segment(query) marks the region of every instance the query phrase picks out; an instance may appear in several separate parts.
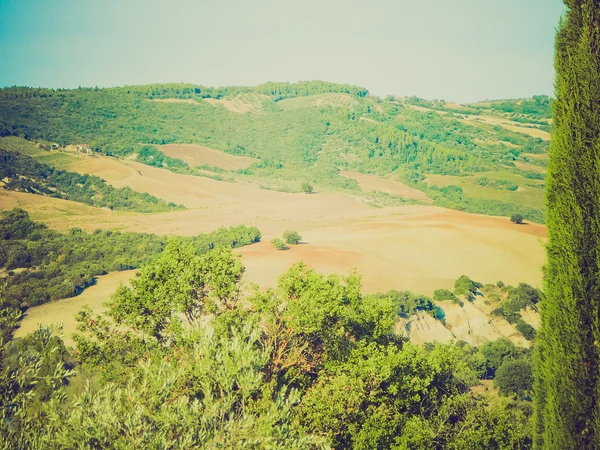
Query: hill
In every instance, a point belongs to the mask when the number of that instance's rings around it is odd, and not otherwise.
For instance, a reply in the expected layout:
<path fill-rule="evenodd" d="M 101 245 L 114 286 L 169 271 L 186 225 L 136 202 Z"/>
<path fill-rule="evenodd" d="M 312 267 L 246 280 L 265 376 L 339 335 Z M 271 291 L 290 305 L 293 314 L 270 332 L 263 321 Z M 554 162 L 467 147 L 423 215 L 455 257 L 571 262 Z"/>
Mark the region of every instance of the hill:
<path fill-rule="evenodd" d="M 296 84 L 269 83 L 255 87 L 208 88 L 201 86 L 177 84 L 65 90 L 10 88 L 0 90 L 0 135 L 15 135 L 65 146 L 85 142 L 94 152 L 131 159 L 180 173 L 259 183 L 269 189 L 300 193 L 302 183 L 310 183 L 320 192 L 347 192 L 362 196 L 378 204 L 398 204 L 414 200 L 385 192 L 364 190 L 356 180 L 341 175 L 342 171 L 369 174 L 401 182 L 421 191 L 437 205 L 477 213 L 508 216 L 516 212 L 535 222 L 543 222 L 543 203 L 542 182 L 548 148 L 550 99 L 540 96 L 531 99 L 493 101 L 467 105 L 410 98 L 380 98 L 369 95 L 366 89 L 323 82 L 304 82 Z M 168 144 L 192 144 L 208 149 L 248 158 L 249 165 L 220 167 L 210 159 L 195 158 L 193 153 L 174 153 Z"/>

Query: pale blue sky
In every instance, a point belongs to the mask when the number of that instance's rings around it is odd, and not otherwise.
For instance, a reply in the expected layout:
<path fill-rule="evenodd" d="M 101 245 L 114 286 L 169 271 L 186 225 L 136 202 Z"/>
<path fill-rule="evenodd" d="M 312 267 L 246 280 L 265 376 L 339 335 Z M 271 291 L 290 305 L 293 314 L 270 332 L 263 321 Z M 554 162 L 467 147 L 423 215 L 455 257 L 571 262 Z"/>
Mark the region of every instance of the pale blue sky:
<path fill-rule="evenodd" d="M 430 99 L 439 98 L 464 102 L 496 98 L 511 98 L 553 93 L 553 41 L 555 28 L 563 8 L 561 0 L 340 0 L 90 0 L 0 0 L 0 86 L 19 85 L 53 87 L 107 86 L 161 82 L 187 82 L 213 86 L 237 84 L 252 85 L 267 81 L 291 81 L 317 79 L 361 85 L 377 95 L 416 95 Z"/>

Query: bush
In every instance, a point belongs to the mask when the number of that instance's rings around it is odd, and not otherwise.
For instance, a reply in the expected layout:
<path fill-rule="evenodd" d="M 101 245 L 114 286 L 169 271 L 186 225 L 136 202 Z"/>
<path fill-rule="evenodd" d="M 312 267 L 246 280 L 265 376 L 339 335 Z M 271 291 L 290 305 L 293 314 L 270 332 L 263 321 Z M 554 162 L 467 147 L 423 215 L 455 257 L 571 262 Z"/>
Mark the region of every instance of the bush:
<path fill-rule="evenodd" d="M 455 304 L 459 304 L 462 308 L 463 304 L 463 302 L 461 302 L 450 290 L 444 289 L 439 289 L 435 291 L 434 292 L 433 300 L 440 301 L 450 300 Z"/>
<path fill-rule="evenodd" d="M 532 326 L 521 319 L 517 321 L 516 329 L 529 341 L 531 341 L 535 339 L 536 332 L 533 326 Z"/>
<path fill-rule="evenodd" d="M 284 232 L 283 237 L 286 243 L 295 245 L 299 244 L 302 238 L 297 232 L 288 230 Z"/>
<path fill-rule="evenodd" d="M 473 301 L 479 289 L 483 287 L 481 283 L 471 280 L 467 275 L 462 275 L 456 280 L 454 294 L 457 295 L 465 295 L 468 301 Z"/>
<path fill-rule="evenodd" d="M 523 224 L 524 218 L 521 214 L 513 214 L 510 219 L 511 221 L 512 222 L 516 224 Z"/>
<path fill-rule="evenodd" d="M 283 240 L 279 238 L 273 238 L 271 242 L 276 249 L 279 250 L 284 250 L 288 249 L 288 248 Z"/>
<path fill-rule="evenodd" d="M 301 189 L 303 193 L 309 194 L 313 192 L 313 187 L 310 183 L 306 182 L 303 182 L 301 186 Z"/>

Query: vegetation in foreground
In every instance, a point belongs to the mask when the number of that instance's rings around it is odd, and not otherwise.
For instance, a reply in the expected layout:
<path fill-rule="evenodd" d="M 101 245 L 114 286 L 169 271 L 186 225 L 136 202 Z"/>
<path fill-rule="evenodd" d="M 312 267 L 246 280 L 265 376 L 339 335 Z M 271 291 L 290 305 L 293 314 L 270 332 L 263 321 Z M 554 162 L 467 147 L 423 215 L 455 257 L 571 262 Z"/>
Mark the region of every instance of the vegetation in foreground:
<path fill-rule="evenodd" d="M 465 344 L 416 346 L 393 334 L 393 324 L 411 299 L 403 295 L 361 296 L 359 275 L 325 277 L 298 263 L 281 277 L 276 289 L 253 292 L 242 298 L 239 283 L 244 270 L 238 258 L 222 247 L 199 255 L 192 243 L 172 241 L 158 258 L 143 267 L 130 288 L 120 287 L 112 297 L 105 315 L 83 310 L 78 313 L 79 329 L 74 350 L 65 347 L 55 330 L 42 328 L 24 338 L 10 341 L 10 332 L 19 317 L 9 308 L 3 308 L 0 385 L 0 432 L 4 442 L 15 448 L 95 447 L 254 448 L 326 448 L 519 449 L 531 447 L 530 353 L 502 339 L 477 348 Z M 497 377 L 497 388 L 508 397 L 475 394 L 471 389 L 482 378 Z"/>

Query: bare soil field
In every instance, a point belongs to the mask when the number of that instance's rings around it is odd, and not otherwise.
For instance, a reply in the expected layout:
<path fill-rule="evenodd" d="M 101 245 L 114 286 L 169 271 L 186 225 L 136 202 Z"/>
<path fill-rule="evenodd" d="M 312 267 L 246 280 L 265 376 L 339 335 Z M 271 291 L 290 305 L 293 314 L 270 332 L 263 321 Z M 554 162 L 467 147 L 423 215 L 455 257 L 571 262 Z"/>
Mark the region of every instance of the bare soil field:
<path fill-rule="evenodd" d="M 258 283 L 263 287 L 274 286 L 279 275 L 296 262 L 303 261 L 320 272 L 346 274 L 354 268 L 361 274 L 364 292 L 383 292 L 393 289 L 408 290 L 431 295 L 436 288 L 452 288 L 455 279 L 464 274 L 483 283 L 495 283 L 498 279 L 515 286 L 520 281 L 541 287 L 541 267 L 545 261 L 544 242 L 547 228 L 536 224 L 516 226 L 506 218 L 474 215 L 427 205 L 375 208 L 358 198 L 336 194 L 292 194 L 265 190 L 251 184 L 222 182 L 206 178 L 181 175 L 133 162 L 107 158 L 93 158 L 81 155 L 70 155 L 66 169 L 96 174 L 116 186 L 127 186 L 186 206 L 188 210 L 158 214 L 141 214 L 100 209 L 69 201 L 0 189 L 0 209 L 5 210 L 18 206 L 28 210 L 34 219 L 46 222 L 51 229 L 66 230 L 76 226 L 90 232 L 98 228 L 163 234 L 190 235 L 211 231 L 219 227 L 243 224 L 258 226 L 263 235 L 263 242 L 237 250 L 247 268 L 244 280 L 245 284 Z M 123 272 L 100 278 L 98 284 L 76 298 L 31 309 L 20 333 L 27 332 L 42 316 L 62 321 L 60 309 L 74 313 L 84 301 L 102 303 L 127 276 Z M 463 311 L 452 322 L 454 335 L 466 337 L 477 329 L 477 323 L 487 327 L 477 311 Z M 302 244 L 278 252 L 269 241 L 289 229 L 298 231 L 303 237 Z M 480 329 L 483 336 L 506 335 L 508 331 L 492 331 Z"/>
<path fill-rule="evenodd" d="M 392 195 L 404 198 L 411 199 L 427 203 L 432 203 L 431 199 L 421 191 L 394 180 L 384 178 L 374 175 L 364 174 L 356 172 L 342 171 L 339 174 L 347 178 L 353 179 L 358 182 L 361 188 L 365 191 L 376 191 L 385 192 Z"/>
<path fill-rule="evenodd" d="M 77 323 L 74 318 L 75 314 L 86 305 L 96 312 L 103 312 L 106 308 L 102 305 L 110 300 L 110 296 L 121 283 L 127 284 L 134 275 L 136 270 L 129 271 L 115 272 L 97 278 L 97 283 L 84 291 L 81 295 L 34 307 L 28 309 L 19 327 L 15 332 L 15 337 L 22 337 L 33 331 L 40 325 L 49 325 L 55 323 L 63 325 L 63 334 L 66 345 L 73 345 L 72 334 L 76 332 Z"/>
<path fill-rule="evenodd" d="M 186 162 L 192 167 L 203 165 L 214 166 L 228 170 L 236 170 L 246 168 L 257 161 L 255 158 L 232 155 L 220 151 L 194 144 L 167 144 L 157 146 L 164 154 L 171 157 L 180 159 Z"/>

